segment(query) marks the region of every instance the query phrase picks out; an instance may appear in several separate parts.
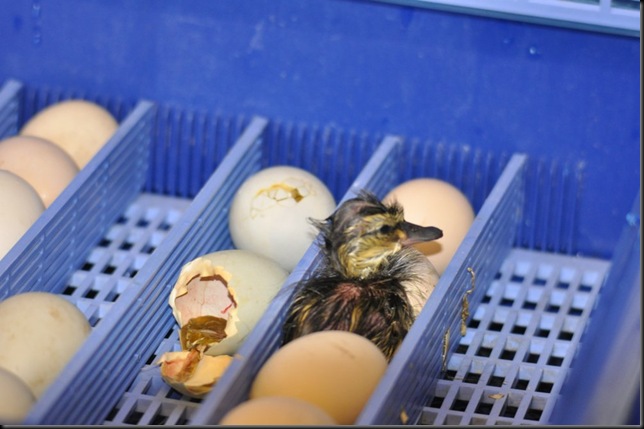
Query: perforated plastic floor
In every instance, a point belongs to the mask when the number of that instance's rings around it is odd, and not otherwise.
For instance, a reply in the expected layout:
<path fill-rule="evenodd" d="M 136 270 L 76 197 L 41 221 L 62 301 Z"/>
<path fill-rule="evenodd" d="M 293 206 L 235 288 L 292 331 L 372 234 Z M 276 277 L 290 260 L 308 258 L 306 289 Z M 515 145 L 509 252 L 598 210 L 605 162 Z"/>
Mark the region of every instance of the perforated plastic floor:
<path fill-rule="evenodd" d="M 610 264 L 603 260 L 572 257 L 517 249 L 513 249 L 504 262 L 494 281 L 488 287 L 484 299 L 472 316 L 456 351 L 449 359 L 446 370 L 438 383 L 434 398 L 422 414 L 419 424 L 444 425 L 539 424 L 546 423 L 572 360 Z"/>
<path fill-rule="evenodd" d="M 82 267 L 72 274 L 62 294 L 81 309 L 93 327 L 97 325 L 126 288 L 133 284 L 133 278 L 181 215 L 191 200 L 187 199 L 142 193 L 130 205 L 124 214 L 109 229 L 104 237 L 90 253 Z"/>
<path fill-rule="evenodd" d="M 546 423 L 582 335 L 610 263 L 603 260 L 565 256 L 518 249 L 513 249 L 494 280 L 488 287 L 484 299 L 472 316 L 456 351 L 449 359 L 443 379 L 439 380 L 433 401 L 425 409 L 418 424 L 447 425 L 532 424 Z M 188 424 L 201 401 L 182 396 L 164 383 L 154 362 L 164 352 L 178 349 L 177 330 L 172 328 L 106 419 L 105 424 L 148 425 L 169 425 Z"/>
<path fill-rule="evenodd" d="M 166 352 L 180 350 L 178 332 L 174 327 L 163 340 L 154 354 L 149 357 L 146 363 L 141 369 L 136 378 L 106 418 L 105 425 L 179 425 L 188 424 L 192 415 L 202 400 L 188 397 L 177 392 L 164 382 L 160 375 L 159 366 L 155 364 L 157 358 Z"/>

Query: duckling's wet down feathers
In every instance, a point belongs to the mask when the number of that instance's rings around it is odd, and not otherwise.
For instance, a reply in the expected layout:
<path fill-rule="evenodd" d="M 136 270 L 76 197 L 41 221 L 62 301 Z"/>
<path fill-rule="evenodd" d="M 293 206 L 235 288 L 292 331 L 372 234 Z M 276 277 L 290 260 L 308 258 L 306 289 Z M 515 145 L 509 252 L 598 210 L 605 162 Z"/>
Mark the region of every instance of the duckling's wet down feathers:
<path fill-rule="evenodd" d="M 434 227 L 421 227 L 405 221 L 402 207 L 396 203 L 384 204 L 372 193 L 363 190 L 355 197 L 344 202 L 330 217 L 323 221 L 311 221 L 321 232 L 323 261 L 319 270 L 298 285 L 283 327 L 283 344 L 308 333 L 324 330 L 344 330 L 354 332 L 370 339 L 391 359 L 439 279 L 437 271 L 424 255 L 412 247 L 413 243 L 437 239 L 442 236 L 442 231 Z"/>

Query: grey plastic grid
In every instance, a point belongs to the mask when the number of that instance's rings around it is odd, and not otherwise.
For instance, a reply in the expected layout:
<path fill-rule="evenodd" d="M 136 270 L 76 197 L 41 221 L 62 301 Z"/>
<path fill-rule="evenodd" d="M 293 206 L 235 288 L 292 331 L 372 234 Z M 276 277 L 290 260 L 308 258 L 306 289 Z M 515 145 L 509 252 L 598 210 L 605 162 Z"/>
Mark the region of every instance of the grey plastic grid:
<path fill-rule="evenodd" d="M 107 231 L 105 235 L 89 253 L 85 261 L 80 268 L 72 273 L 61 294 L 80 309 L 88 319 L 91 326 L 96 327 L 100 321 L 104 317 L 127 288 L 133 285 L 133 278 L 166 236 L 172 227 L 179 219 L 191 200 L 187 199 L 145 193 L 141 193 L 137 198 Z"/>
<path fill-rule="evenodd" d="M 109 425 L 117 424 L 122 425 L 175 425 L 188 424 L 194 413 L 201 402 L 201 400 L 185 396 L 179 393 L 164 382 L 160 374 L 160 367 L 154 363 L 163 353 L 180 349 L 177 329 L 173 328 L 166 335 L 155 352 L 141 369 L 136 378 L 120 398 L 118 402 L 108 415 L 104 424 Z"/>
<path fill-rule="evenodd" d="M 483 300 L 474 313 L 456 350 L 449 358 L 446 370 L 438 383 L 432 400 L 424 410 L 419 423 L 434 425 L 543 424 L 547 423 L 550 414 L 576 351 L 610 264 L 604 260 L 558 255 L 529 250 L 513 249 L 505 260 L 495 279 L 488 286 Z"/>

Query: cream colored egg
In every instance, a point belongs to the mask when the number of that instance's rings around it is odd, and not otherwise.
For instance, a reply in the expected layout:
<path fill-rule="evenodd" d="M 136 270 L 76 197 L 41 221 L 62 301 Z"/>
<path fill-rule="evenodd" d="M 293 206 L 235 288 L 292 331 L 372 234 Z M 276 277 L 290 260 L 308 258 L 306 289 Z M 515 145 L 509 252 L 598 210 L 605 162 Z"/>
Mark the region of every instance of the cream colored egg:
<path fill-rule="evenodd" d="M 233 249 L 215 252 L 196 258 L 183 267 L 169 297 L 169 304 L 173 310 L 173 314 L 181 329 L 180 334 L 182 348 L 188 351 L 196 345 L 205 348 L 206 355 L 234 354 L 256 324 L 286 279 L 288 273 L 275 262 L 263 256 L 245 250 Z"/>
<path fill-rule="evenodd" d="M 406 220 L 421 226 L 434 226 L 440 228 L 443 232 L 443 237 L 434 241 L 413 245 L 419 250 L 425 254 L 435 267 L 439 274 L 443 274 L 473 222 L 475 215 L 472 207 L 466 196 L 457 188 L 451 184 L 441 180 L 429 178 L 420 178 L 404 182 L 390 191 L 384 198 L 382 202 L 398 201 L 403 207 Z"/>
<path fill-rule="evenodd" d="M 28 135 L 42 138 L 58 145 L 66 151 L 74 160 L 79 168 L 83 168 L 91 159 L 112 136 L 118 128 L 118 122 L 106 109 L 93 102 L 82 100 L 66 100 L 52 105 L 39 112 L 28 121 L 20 131 L 20 135 Z"/>
<path fill-rule="evenodd" d="M 4 368 L 0 367 L 0 424 L 4 425 L 9 424 L 20 424 L 25 418 L 36 401 L 34 395 L 24 381 L 16 375 Z"/>
<path fill-rule="evenodd" d="M 219 424 L 226 425 L 336 425 L 335 421 L 324 411 L 317 406 L 296 398 L 275 396 L 271 397 L 261 397 L 243 402 L 232 409 L 223 417 Z"/>
<path fill-rule="evenodd" d="M 38 218 L 45 209 L 42 201 L 40 197 L 33 187 L 26 181 L 15 174 L 5 170 L 0 170 L 0 201 L 3 201 L 0 205 L 0 258 L 4 257 Z"/>
<path fill-rule="evenodd" d="M 246 249 L 273 259 L 288 271 L 292 271 L 315 238 L 317 231 L 309 222 L 309 218 L 322 220 L 331 215 L 335 208 L 335 200 L 326 185 L 311 173 L 299 168 L 288 166 L 276 166 L 262 170 L 248 178 L 240 187 L 233 198 L 229 215 L 229 225 L 231 237 L 235 246 L 240 249 Z"/>
<path fill-rule="evenodd" d="M 376 345 L 360 335 L 345 331 L 321 331 L 305 335 L 288 343 L 274 353 L 260 369 L 251 386 L 250 399 L 271 396 L 287 396 L 301 399 L 317 406 L 324 410 L 339 424 L 353 424 L 387 369 L 387 361 L 384 355 Z"/>
<path fill-rule="evenodd" d="M 79 170 L 73 159 L 62 149 L 57 145 L 51 142 L 37 137 L 27 136 L 15 136 L 0 141 L 0 168 L 14 173 L 27 181 L 38 193 L 45 207 L 49 206 L 71 181 L 75 177 Z"/>
<path fill-rule="evenodd" d="M 61 296 L 45 292 L 26 292 L 9 297 L 0 303 L 0 367 L 4 367 L 18 376 L 29 386 L 37 399 L 55 379 L 82 344 L 91 331 L 91 327 L 83 314 L 78 308 Z"/>

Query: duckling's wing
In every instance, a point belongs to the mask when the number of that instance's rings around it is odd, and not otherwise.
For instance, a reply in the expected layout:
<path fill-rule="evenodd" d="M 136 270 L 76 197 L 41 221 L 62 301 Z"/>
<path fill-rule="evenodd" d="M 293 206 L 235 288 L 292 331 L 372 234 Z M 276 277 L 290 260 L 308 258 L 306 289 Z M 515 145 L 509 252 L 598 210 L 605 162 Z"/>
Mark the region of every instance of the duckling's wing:
<path fill-rule="evenodd" d="M 353 332 L 369 339 L 379 347 L 389 360 L 413 323 L 413 311 L 404 287 L 397 279 L 385 278 L 371 278 L 367 280 L 348 279 L 335 275 L 333 276 L 314 276 L 300 284 L 289 307 L 283 327 L 283 345 L 301 336 L 314 332 L 326 330 L 340 330 Z"/>

